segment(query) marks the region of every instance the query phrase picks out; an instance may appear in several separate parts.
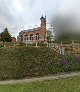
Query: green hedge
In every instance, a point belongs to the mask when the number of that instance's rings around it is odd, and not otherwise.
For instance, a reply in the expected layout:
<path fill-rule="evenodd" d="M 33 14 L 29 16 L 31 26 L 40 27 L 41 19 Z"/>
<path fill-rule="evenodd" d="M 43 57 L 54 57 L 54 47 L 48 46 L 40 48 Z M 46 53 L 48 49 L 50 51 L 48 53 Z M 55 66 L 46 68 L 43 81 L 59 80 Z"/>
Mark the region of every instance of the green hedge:
<path fill-rule="evenodd" d="M 16 46 L 26 46 L 26 43 L 18 42 L 14 42 L 14 43 L 12 42 L 0 42 L 0 47 L 4 47 L 5 44 L 6 47 L 10 47 L 14 46 L 15 43 L 15 45 Z M 38 43 L 37 45 L 41 47 L 47 47 L 47 44 L 42 43 Z M 27 46 L 30 47 L 35 47 L 36 46 L 36 43 L 31 43 L 33 44 L 28 43 Z"/>
<path fill-rule="evenodd" d="M 37 43 L 37 46 L 42 47 L 47 47 L 47 43 Z M 36 45 L 36 43 L 29 44 L 28 42 L 27 46 L 30 47 L 35 47 Z M 26 45 L 26 44 L 25 43 L 25 45 Z"/>
<path fill-rule="evenodd" d="M 74 57 L 70 55 L 62 56 L 61 56 L 48 48 L 41 47 L 37 48 L 33 47 L 10 47 L 6 48 L 0 48 L 0 80 L 12 79 L 27 78 L 39 76 L 43 76 L 45 75 L 58 73 L 63 72 L 73 71 L 80 70 L 80 62 L 77 62 L 75 58 L 74 60 Z"/>
<path fill-rule="evenodd" d="M 45 75 L 49 73 L 49 69 L 47 68 L 50 66 L 48 66 L 51 61 L 53 61 L 53 57 L 55 57 L 55 54 L 47 48 L 41 48 L 25 47 L 19 47 L 11 48 L 7 47 L 9 48 L 1 48 L 0 51 L 0 79 L 11 79 L 15 78 L 13 79 L 17 78 L 30 77 Z"/>
<path fill-rule="evenodd" d="M 14 44 L 17 46 L 25 46 L 25 43 L 19 42 L 13 42 L 15 43 L 11 42 L 0 42 L 0 47 L 4 47 L 5 44 L 6 47 L 10 47 L 14 46 Z"/>

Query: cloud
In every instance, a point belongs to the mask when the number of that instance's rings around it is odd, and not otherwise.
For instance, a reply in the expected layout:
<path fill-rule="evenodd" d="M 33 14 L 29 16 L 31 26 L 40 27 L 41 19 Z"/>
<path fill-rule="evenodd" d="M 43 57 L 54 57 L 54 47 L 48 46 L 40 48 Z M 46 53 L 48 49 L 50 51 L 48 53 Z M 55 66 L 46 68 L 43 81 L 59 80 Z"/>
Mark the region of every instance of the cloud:
<path fill-rule="evenodd" d="M 75 30 L 77 31 L 78 30 L 79 32 L 80 28 L 80 0 L 63 0 L 63 3 L 62 4 L 58 10 L 56 14 L 59 15 L 61 15 L 67 17 L 72 17 L 70 18 L 74 21 L 74 25 L 73 25 Z"/>
<path fill-rule="evenodd" d="M 50 19 L 57 14 L 60 15 L 60 14 L 62 15 L 66 14 L 65 15 L 71 14 L 71 16 L 73 15 L 75 16 L 75 20 L 77 19 L 78 22 L 80 22 L 79 18 L 80 14 L 79 10 L 80 8 L 79 3 L 80 5 L 80 0 L 0 0 L 0 22 L 1 20 L 0 25 L 0 29 L 2 29 L 6 27 L 8 27 L 10 31 L 13 36 L 17 36 L 20 31 L 24 29 L 20 28 L 23 27 L 28 28 L 28 26 L 33 26 L 34 28 L 34 25 L 38 25 L 39 27 L 40 23 L 40 20 L 39 20 L 42 14 L 45 15 L 47 15 L 47 21 L 50 22 Z M 15 28 L 17 29 L 14 29 Z"/>
<path fill-rule="evenodd" d="M 49 19 L 52 14 L 51 15 L 52 11 L 53 7 L 54 9 L 55 3 L 53 3 L 57 0 L 2 0 L 4 1 L 0 0 L 0 20 L 3 22 L 0 22 L 0 28 L 4 28 L 7 27 L 9 28 L 12 35 L 16 34 L 16 35 L 23 29 L 19 29 L 24 26 L 25 27 L 27 28 L 27 26 L 30 26 L 38 24 L 39 26 L 40 22 L 39 20 L 41 16 L 43 14 L 48 16 L 47 18 Z M 15 27 L 19 28 L 13 31 L 14 27 Z"/>

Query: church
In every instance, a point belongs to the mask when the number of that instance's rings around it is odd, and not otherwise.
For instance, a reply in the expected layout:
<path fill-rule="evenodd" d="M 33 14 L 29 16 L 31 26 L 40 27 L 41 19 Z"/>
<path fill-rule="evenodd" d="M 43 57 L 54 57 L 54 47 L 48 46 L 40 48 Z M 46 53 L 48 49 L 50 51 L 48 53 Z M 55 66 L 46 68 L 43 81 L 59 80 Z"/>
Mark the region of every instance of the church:
<path fill-rule="evenodd" d="M 21 31 L 19 34 L 19 36 L 17 38 L 18 42 L 25 42 L 23 43 L 28 42 L 33 42 L 31 43 L 39 42 L 40 43 L 41 42 L 46 43 L 47 41 L 47 37 L 46 24 L 46 17 L 47 16 L 43 17 L 43 14 L 41 18 L 40 17 L 41 22 L 40 27 L 35 28 Z"/>

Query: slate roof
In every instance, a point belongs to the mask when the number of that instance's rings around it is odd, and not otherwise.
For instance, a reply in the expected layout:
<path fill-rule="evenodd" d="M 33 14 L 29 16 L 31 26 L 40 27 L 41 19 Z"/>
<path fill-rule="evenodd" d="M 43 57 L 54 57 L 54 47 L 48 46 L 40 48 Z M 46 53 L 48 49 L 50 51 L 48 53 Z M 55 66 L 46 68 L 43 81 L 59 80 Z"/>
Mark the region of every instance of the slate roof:
<path fill-rule="evenodd" d="M 40 31 L 40 28 L 42 27 L 38 27 L 36 28 L 30 29 L 21 31 L 20 33 L 27 32 L 39 31 Z"/>

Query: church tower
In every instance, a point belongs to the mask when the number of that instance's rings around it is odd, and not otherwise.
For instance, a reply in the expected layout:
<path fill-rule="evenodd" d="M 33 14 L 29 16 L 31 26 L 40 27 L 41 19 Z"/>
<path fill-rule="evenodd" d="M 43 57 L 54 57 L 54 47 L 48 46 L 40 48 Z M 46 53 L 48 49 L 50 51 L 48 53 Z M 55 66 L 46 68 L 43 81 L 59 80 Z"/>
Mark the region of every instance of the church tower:
<path fill-rule="evenodd" d="M 44 35 L 46 31 L 46 17 L 47 16 L 43 17 L 43 14 L 41 18 L 40 17 L 41 23 L 41 33 Z"/>
<path fill-rule="evenodd" d="M 40 17 L 41 23 L 41 32 L 40 32 L 42 36 L 41 38 L 44 39 L 44 42 L 47 42 L 46 31 L 46 17 L 47 16 L 43 17 L 43 14 L 41 18 Z"/>

